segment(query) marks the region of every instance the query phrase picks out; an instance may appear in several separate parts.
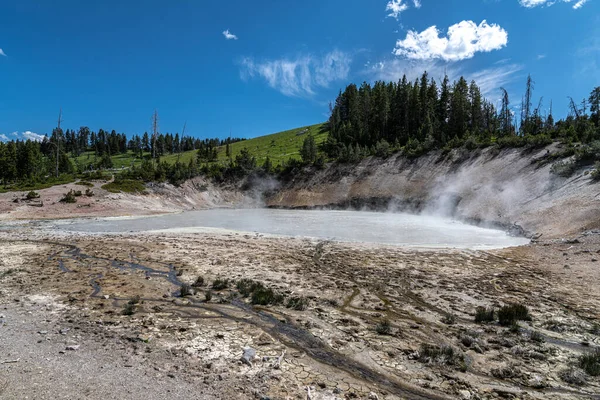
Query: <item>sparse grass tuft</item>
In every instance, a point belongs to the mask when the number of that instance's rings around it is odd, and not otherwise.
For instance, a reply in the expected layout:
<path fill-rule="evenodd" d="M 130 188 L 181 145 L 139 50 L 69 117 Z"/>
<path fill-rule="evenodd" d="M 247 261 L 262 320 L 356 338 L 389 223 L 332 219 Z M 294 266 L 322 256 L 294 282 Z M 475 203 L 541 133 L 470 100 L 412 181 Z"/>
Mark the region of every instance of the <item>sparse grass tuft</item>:
<path fill-rule="evenodd" d="M 493 308 L 477 307 L 476 311 L 475 320 L 476 323 L 493 322 L 495 319 L 495 312 Z"/>
<path fill-rule="evenodd" d="M 383 335 L 390 335 L 391 333 L 391 324 L 389 320 L 387 319 L 383 319 L 376 327 L 375 329 L 378 334 Z"/>
<path fill-rule="evenodd" d="M 456 323 L 456 319 L 455 315 L 448 313 L 441 319 L 441 322 L 447 325 L 453 325 Z"/>
<path fill-rule="evenodd" d="M 188 283 L 183 283 L 180 289 L 180 296 L 183 297 L 190 296 L 194 294 L 191 285 L 187 284 Z"/>
<path fill-rule="evenodd" d="M 542 343 L 545 342 L 544 336 L 539 332 L 537 331 L 531 331 L 530 336 L 530 340 L 534 342 Z"/>
<path fill-rule="evenodd" d="M 309 304 L 309 300 L 308 299 L 304 297 L 299 296 L 297 297 L 292 297 L 288 299 L 286 306 L 288 308 L 299 311 L 303 311 L 307 309 Z"/>
<path fill-rule="evenodd" d="M 135 180 L 123 179 L 119 180 L 116 180 L 110 183 L 103 185 L 102 188 L 112 193 L 118 193 L 122 192 L 127 193 L 136 193 L 147 194 L 145 186 L 143 182 Z"/>
<path fill-rule="evenodd" d="M 128 302 L 124 307 L 122 311 L 122 315 L 124 315 L 129 316 L 134 314 L 136 310 L 136 306 L 135 305 Z"/>
<path fill-rule="evenodd" d="M 200 275 L 192 285 L 194 287 L 200 287 L 204 286 L 204 278 L 201 276 Z"/>
<path fill-rule="evenodd" d="M 586 377 L 584 373 L 580 370 L 572 367 L 559 372 L 559 377 L 565 382 L 571 385 L 581 386 L 586 384 Z"/>
<path fill-rule="evenodd" d="M 419 356 L 418 360 L 423 363 L 432 363 L 444 365 L 450 365 L 458 367 L 462 371 L 466 371 L 467 367 L 462 354 L 461 354 L 451 346 L 447 345 L 437 346 L 429 344 L 422 344 L 419 351 Z"/>
<path fill-rule="evenodd" d="M 596 349 L 595 351 L 590 353 L 584 354 L 579 357 L 579 365 L 588 375 L 593 376 L 600 376 L 600 349 Z"/>
<path fill-rule="evenodd" d="M 227 279 L 223 279 L 217 278 L 219 279 L 214 280 L 212 284 L 212 289 L 216 291 L 220 291 L 225 289 L 229 287 L 229 280 Z"/>
<path fill-rule="evenodd" d="M 510 326 L 514 325 L 518 321 L 531 321 L 528 308 L 524 305 L 520 304 L 511 304 L 502 307 L 498 312 L 498 317 L 500 325 L 505 326 Z"/>
<path fill-rule="evenodd" d="M 10 268 L 4 271 L 0 272 L 0 279 L 3 279 L 4 277 L 12 275 L 18 272 L 19 270 L 14 268 Z"/>
<path fill-rule="evenodd" d="M 93 183 L 86 181 L 80 181 L 75 184 L 78 185 L 89 187 L 93 187 L 94 186 Z"/>

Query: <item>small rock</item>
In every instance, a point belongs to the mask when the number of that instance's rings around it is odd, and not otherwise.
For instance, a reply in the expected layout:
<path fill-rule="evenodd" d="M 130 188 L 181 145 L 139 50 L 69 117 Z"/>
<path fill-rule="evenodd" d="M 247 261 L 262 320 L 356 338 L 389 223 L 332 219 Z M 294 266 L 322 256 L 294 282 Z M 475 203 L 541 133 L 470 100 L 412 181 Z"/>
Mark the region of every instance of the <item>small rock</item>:
<path fill-rule="evenodd" d="M 528 381 L 528 386 L 529 386 L 536 389 L 541 389 L 546 387 L 547 383 L 545 382 L 544 378 L 538 375 L 533 375 Z"/>
<path fill-rule="evenodd" d="M 368 399 L 371 400 L 379 400 L 379 396 L 375 393 L 374 392 L 370 392 L 368 396 Z"/>
<path fill-rule="evenodd" d="M 111 297 L 108 295 L 104 295 L 103 297 L 104 299 L 108 299 Z"/>
<path fill-rule="evenodd" d="M 466 400 L 470 400 L 472 396 L 471 392 L 467 390 L 460 390 L 459 392 L 460 398 Z"/>
<path fill-rule="evenodd" d="M 65 350 L 70 351 L 77 351 L 79 349 L 80 345 L 68 345 Z"/>
<path fill-rule="evenodd" d="M 241 356 L 241 361 L 246 364 L 250 366 L 252 366 L 252 362 L 256 357 L 256 350 L 252 348 L 248 347 L 244 348 L 242 358 Z"/>
<path fill-rule="evenodd" d="M 48 331 L 44 330 L 42 330 L 38 332 L 39 334 L 44 335 L 48 334 Z"/>

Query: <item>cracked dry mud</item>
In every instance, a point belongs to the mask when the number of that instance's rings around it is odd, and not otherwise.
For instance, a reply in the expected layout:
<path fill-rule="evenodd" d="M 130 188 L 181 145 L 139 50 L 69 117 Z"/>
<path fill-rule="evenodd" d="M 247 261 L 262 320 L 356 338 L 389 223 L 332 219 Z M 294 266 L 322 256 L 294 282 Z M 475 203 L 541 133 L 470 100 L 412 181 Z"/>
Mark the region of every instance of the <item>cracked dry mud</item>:
<path fill-rule="evenodd" d="M 565 371 L 575 367 L 579 355 L 599 345 L 600 264 L 594 260 L 600 250 L 600 235 L 586 235 L 571 243 L 551 241 L 498 251 L 415 250 L 392 247 L 231 234 L 53 235 L 24 227 L 0 234 L 1 361 L 19 361 L 0 364 L 0 398 L 159 398 L 170 397 L 240 399 L 250 398 L 301 399 L 372 398 L 386 399 L 521 398 L 525 399 L 594 398 L 600 391 L 600 380 L 587 376 L 585 384 L 573 386 L 560 379 Z M 253 306 L 232 285 L 223 290 L 210 290 L 211 283 L 216 279 L 253 279 L 289 297 L 302 296 L 309 300 L 308 308 L 302 312 L 281 305 Z M 496 324 L 475 324 L 475 307 L 499 307 L 512 302 L 528 305 L 533 321 L 522 323 L 518 334 Z M 421 345 L 452 346 L 454 356 L 426 358 Z M 205 280 L 192 296 L 180 297 L 181 283 L 193 284 L 200 275 Z M 246 347 L 255 349 L 258 355 L 250 364 L 240 361 Z M 128 302 L 140 296 L 132 315 L 122 315 Z M 376 332 L 384 320 L 390 321 L 389 332 Z"/>

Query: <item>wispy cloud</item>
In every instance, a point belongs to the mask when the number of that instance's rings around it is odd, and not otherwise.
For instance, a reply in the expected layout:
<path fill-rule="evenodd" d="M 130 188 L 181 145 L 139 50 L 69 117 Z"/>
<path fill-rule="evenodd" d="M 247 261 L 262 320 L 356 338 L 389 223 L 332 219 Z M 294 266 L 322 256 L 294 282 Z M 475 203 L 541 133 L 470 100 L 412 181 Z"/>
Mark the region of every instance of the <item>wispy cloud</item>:
<path fill-rule="evenodd" d="M 335 50 L 321 57 L 316 57 L 312 55 L 304 55 L 291 59 L 287 58 L 258 62 L 251 58 L 246 58 L 242 61 L 240 74 L 243 80 L 257 77 L 265 80 L 270 87 L 279 91 L 286 96 L 301 97 L 308 97 L 314 95 L 319 87 L 326 88 L 333 82 L 346 79 L 349 73 L 352 57 L 348 54 L 339 50 Z"/>
<path fill-rule="evenodd" d="M 396 58 L 391 60 L 379 62 L 369 67 L 366 74 L 374 79 L 389 81 L 398 81 L 404 74 L 410 82 L 418 79 L 426 70 L 431 78 L 441 81 L 446 73 L 452 82 L 462 76 L 469 81 L 474 80 L 480 87 L 483 94 L 487 96 L 496 94 L 499 88 L 512 82 L 519 77 L 518 73 L 523 69 L 522 65 L 507 62 L 477 71 L 469 71 L 463 66 L 456 63 L 449 63 L 438 60 L 414 60 L 400 59 Z"/>
<path fill-rule="evenodd" d="M 500 49 L 508 43 L 508 33 L 497 24 L 489 24 L 484 20 L 478 25 L 472 21 L 463 21 L 449 27 L 446 37 L 440 37 L 440 31 L 434 25 L 421 32 L 409 31 L 405 39 L 398 40 L 393 52 L 395 55 L 417 60 L 440 59 L 447 61 L 456 61 L 471 58 L 478 52 L 488 52 Z"/>
<path fill-rule="evenodd" d="M 579 9 L 590 0 L 519 0 L 519 2 L 523 7 L 532 8 L 540 6 L 552 6 L 558 2 L 569 3 L 574 3 L 572 7 L 574 9 Z"/>
<path fill-rule="evenodd" d="M 8 136 L 4 134 L 0 134 L 0 141 L 9 141 L 9 140 Z"/>
<path fill-rule="evenodd" d="M 0 56 L 4 56 L 5 57 L 7 56 L 3 50 L 4 49 L 0 48 Z"/>
<path fill-rule="evenodd" d="M 386 12 L 390 11 L 389 12 L 388 17 L 392 17 L 396 19 L 398 19 L 401 13 L 407 10 L 410 7 L 402 0 L 391 0 L 387 3 L 386 8 Z"/>
<path fill-rule="evenodd" d="M 228 30 L 226 30 L 222 32 L 224 36 L 227 40 L 238 40 L 238 38 L 237 36 L 233 34 L 227 29 Z"/>

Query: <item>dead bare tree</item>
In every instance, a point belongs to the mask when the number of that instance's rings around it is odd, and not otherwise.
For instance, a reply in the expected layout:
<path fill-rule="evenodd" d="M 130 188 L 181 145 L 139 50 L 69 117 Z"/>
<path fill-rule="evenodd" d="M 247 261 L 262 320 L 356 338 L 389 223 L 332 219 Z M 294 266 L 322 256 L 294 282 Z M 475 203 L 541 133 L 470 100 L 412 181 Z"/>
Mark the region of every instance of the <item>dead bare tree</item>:
<path fill-rule="evenodd" d="M 158 114 L 156 109 L 155 109 L 152 120 L 152 150 L 153 154 L 152 155 L 154 161 L 156 158 L 156 141 L 158 133 Z"/>
<path fill-rule="evenodd" d="M 569 106 L 571 114 L 577 119 L 581 118 L 580 117 L 580 112 L 575 102 L 572 97 L 568 96 L 570 102 Z"/>

